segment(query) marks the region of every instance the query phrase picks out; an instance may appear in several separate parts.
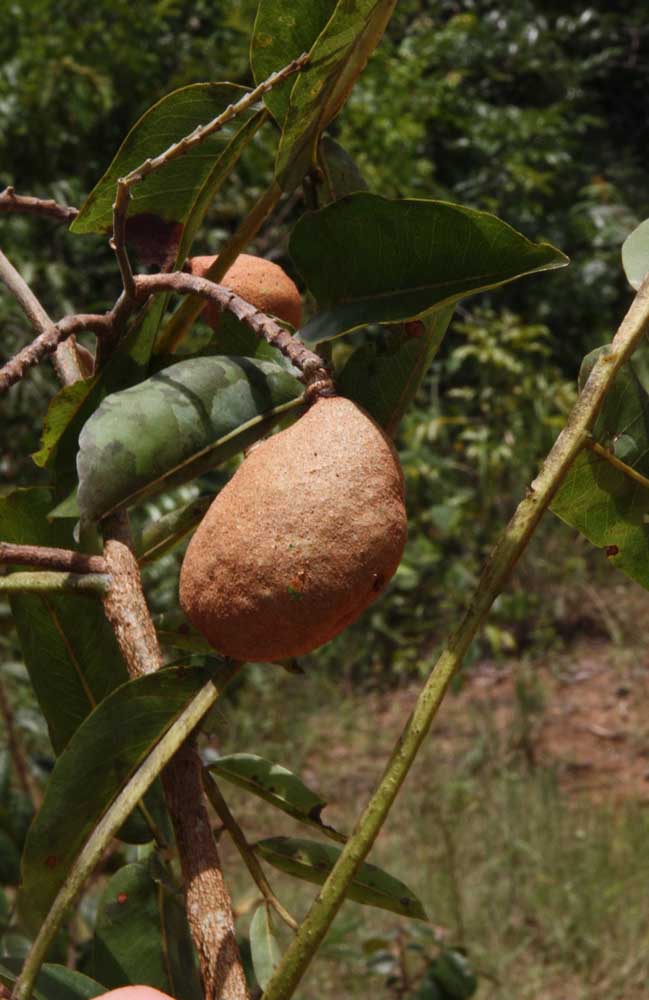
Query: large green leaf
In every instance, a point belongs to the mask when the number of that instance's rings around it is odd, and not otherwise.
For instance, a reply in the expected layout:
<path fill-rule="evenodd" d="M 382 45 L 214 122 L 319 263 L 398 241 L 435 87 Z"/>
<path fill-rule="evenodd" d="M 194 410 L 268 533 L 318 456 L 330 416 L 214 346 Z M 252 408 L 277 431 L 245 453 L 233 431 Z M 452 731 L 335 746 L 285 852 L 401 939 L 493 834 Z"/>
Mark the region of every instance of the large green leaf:
<path fill-rule="evenodd" d="M 79 972 L 54 963 L 46 963 L 39 970 L 32 995 L 35 1000 L 90 1000 L 101 995 L 105 992 L 105 987 L 87 976 Z M 0 982 L 11 987 L 15 984 L 23 963 L 21 959 L 4 958 L 0 959 Z"/>
<path fill-rule="evenodd" d="M 318 143 L 317 160 L 320 174 L 312 179 L 316 186 L 315 190 L 317 207 L 321 208 L 332 202 L 358 191 L 367 190 L 368 186 L 356 163 L 346 149 L 328 135 L 323 135 Z"/>
<path fill-rule="evenodd" d="M 645 343 L 621 369 L 605 400 L 593 430 L 593 437 L 612 457 L 616 464 L 591 449 L 584 449 L 573 463 L 551 505 L 552 511 L 564 521 L 574 527 L 594 544 L 605 549 L 610 562 L 649 590 L 649 485 L 645 482 L 649 477 L 649 344 Z M 584 384 L 598 357 L 610 348 L 602 347 L 593 352 L 584 360 L 580 373 L 580 386 Z"/>
<path fill-rule="evenodd" d="M 188 481 L 249 445 L 277 422 L 292 402 L 301 398 L 302 386 L 292 375 L 273 363 L 248 358 L 204 357 L 182 361 L 158 373 L 142 383 L 106 398 L 84 427 L 79 439 L 78 471 L 79 477 L 78 503 L 83 520 L 94 521 L 121 507 L 130 505 L 153 493 Z"/>
<path fill-rule="evenodd" d="M 128 864 L 115 873 L 104 890 L 97 915 L 93 948 L 92 973 L 110 989 L 134 983 L 143 984 L 154 987 L 180 1000 L 201 1000 L 201 992 L 187 919 L 182 901 L 162 877 L 155 878 L 143 864 Z"/>
<path fill-rule="evenodd" d="M 339 0 L 331 16 L 311 48 L 309 64 L 296 80 L 292 88 L 276 159 L 276 177 L 284 189 L 291 190 L 315 161 L 319 135 L 340 111 L 356 81 L 381 38 L 396 4 L 396 0 Z"/>
<path fill-rule="evenodd" d="M 331 16 L 336 6 L 336 0 L 295 0 L 288 6 L 284 0 L 260 0 L 253 30 L 250 58 L 255 81 L 257 85 L 306 51 L 310 50 Z M 288 109 L 291 90 L 295 83 L 295 78 L 290 78 L 275 87 L 264 96 L 264 102 L 281 127 Z"/>
<path fill-rule="evenodd" d="M 85 201 L 70 228 L 74 233 L 99 233 L 112 231 L 112 208 L 115 198 L 117 180 L 191 133 L 197 127 L 208 123 L 246 93 L 248 89 L 229 83 L 197 83 L 171 92 L 146 111 L 129 132 L 106 172 Z M 242 122 L 236 119 L 215 134 L 142 180 L 132 189 L 127 218 L 142 217 L 143 229 L 132 227 L 131 232 L 139 244 L 149 236 L 158 242 L 155 252 L 158 256 L 166 251 L 167 259 L 173 260 L 188 218 L 205 192 L 205 185 L 218 168 L 218 161 L 239 129 Z"/>
<path fill-rule="evenodd" d="M 370 339 L 354 351 L 337 378 L 337 385 L 341 393 L 363 406 L 389 434 L 394 434 L 408 406 L 412 401 L 430 364 L 438 350 L 453 315 L 453 305 L 435 311 L 420 321 L 404 324 L 400 331 L 390 336 L 385 346 L 380 348 Z"/>
<path fill-rule="evenodd" d="M 69 594 L 60 597 L 51 595 L 12 596 L 11 605 L 31 682 L 47 723 L 53 747 L 57 753 L 61 751 L 84 718 L 114 688 L 128 678 L 112 631 L 98 602 Z M 53 503 L 49 489 L 21 489 L 0 500 L 0 538 L 15 543 L 75 548 L 71 525 L 66 522 L 48 522 L 46 516 Z"/>
<path fill-rule="evenodd" d="M 209 765 L 210 772 L 239 786 L 263 799 L 299 821 L 315 827 L 321 832 L 344 844 L 346 838 L 333 828 L 324 824 L 320 818 L 327 801 L 307 787 L 298 776 L 282 766 L 254 754 L 238 753 L 221 757 Z"/>
<path fill-rule="evenodd" d="M 123 684 L 103 701 L 78 729 L 57 761 L 47 786 L 42 806 L 29 831 L 22 860 L 23 881 L 20 896 L 20 908 L 28 927 L 36 928 L 40 925 L 76 857 L 93 829 L 129 778 L 197 692 L 209 680 L 206 670 L 198 668 L 168 668 Z"/>
<path fill-rule="evenodd" d="M 281 951 L 273 924 L 273 917 L 270 906 L 263 904 L 258 907 L 253 916 L 250 926 L 250 941 L 253 966 L 256 978 L 261 988 L 265 989 L 281 957 Z"/>
<path fill-rule="evenodd" d="M 565 266 L 568 258 L 547 243 L 534 243 L 491 214 L 443 202 L 415 199 L 391 200 L 366 192 L 358 192 L 299 219 L 290 239 L 290 253 L 321 310 L 299 333 L 306 343 L 318 343 L 367 324 L 401 321 L 419 317 L 436 307 L 455 302 L 468 295 L 503 284 L 530 273 Z"/>
<path fill-rule="evenodd" d="M 332 845 L 306 840 L 283 837 L 274 837 L 256 843 L 254 847 L 261 857 L 280 870 L 303 880 L 322 885 L 340 856 L 341 849 Z M 427 920 L 422 904 L 405 884 L 372 864 L 363 863 L 351 884 L 347 894 L 348 898 L 357 902 L 385 909 L 416 919 Z"/>

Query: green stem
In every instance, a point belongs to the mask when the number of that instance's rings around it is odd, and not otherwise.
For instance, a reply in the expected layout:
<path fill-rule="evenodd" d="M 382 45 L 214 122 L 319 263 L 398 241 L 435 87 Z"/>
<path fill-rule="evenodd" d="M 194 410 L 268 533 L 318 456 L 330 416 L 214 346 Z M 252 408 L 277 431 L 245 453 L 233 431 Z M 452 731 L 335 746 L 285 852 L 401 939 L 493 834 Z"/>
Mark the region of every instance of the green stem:
<path fill-rule="evenodd" d="M 574 460 L 588 440 L 590 429 L 621 365 L 629 358 L 649 324 L 649 277 L 640 288 L 608 351 L 600 355 L 562 431 L 484 567 L 481 579 L 459 626 L 446 643 L 394 748 L 382 777 L 344 849 L 268 984 L 262 1000 L 289 1000 L 316 952 L 342 903 L 352 879 L 371 848 L 438 710 L 448 685 L 482 624 Z"/>
<path fill-rule="evenodd" d="M 282 189 L 274 179 L 272 184 L 260 197 L 236 230 L 227 241 L 211 266 L 203 277 L 218 284 L 239 255 L 255 236 L 263 223 L 273 210 L 282 194 Z M 157 354 L 166 354 L 173 353 L 187 335 L 192 325 L 205 306 L 205 300 L 197 296 L 193 296 L 186 299 L 173 314 L 160 334 L 155 350 Z"/>
<path fill-rule="evenodd" d="M 83 574 L 49 571 L 26 572 L 14 572 L 0 578 L 0 593 L 29 592 L 50 592 L 54 591 L 101 595 L 107 593 L 111 584 L 111 577 L 107 574 L 101 574 L 91 573 Z"/>
<path fill-rule="evenodd" d="M 13 993 L 13 1000 L 29 1000 L 36 977 L 50 945 L 68 909 L 122 824 L 169 761 L 213 705 L 228 683 L 240 668 L 241 664 L 233 662 L 219 679 L 219 688 L 212 680 L 205 684 L 163 736 L 113 802 L 96 826 L 76 859 L 44 920 L 28 954 Z"/>
<path fill-rule="evenodd" d="M 203 784 L 207 795 L 215 811 L 234 842 L 253 880 L 259 889 L 266 902 L 274 908 L 280 917 L 293 931 L 297 931 L 298 926 L 297 922 L 276 897 L 268 881 L 257 857 L 228 806 L 216 782 L 208 770 L 203 769 Z"/>

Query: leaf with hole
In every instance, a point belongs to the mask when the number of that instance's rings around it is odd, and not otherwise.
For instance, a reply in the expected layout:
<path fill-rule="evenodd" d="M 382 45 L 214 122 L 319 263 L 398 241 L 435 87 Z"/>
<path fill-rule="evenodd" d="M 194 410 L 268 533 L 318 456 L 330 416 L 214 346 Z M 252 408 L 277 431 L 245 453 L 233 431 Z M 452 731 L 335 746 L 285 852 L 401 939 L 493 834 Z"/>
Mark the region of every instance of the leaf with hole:
<path fill-rule="evenodd" d="M 272 362 L 230 357 L 202 357 L 183 361 L 163 370 L 140 384 L 107 397 L 83 428 L 79 441 L 78 469 L 79 477 L 78 503 L 83 520 L 95 521 L 120 508 L 129 506 L 152 494 L 188 481 L 235 454 L 263 435 L 301 401 L 303 390 L 297 379 Z"/>
<path fill-rule="evenodd" d="M 367 324 L 397 322 L 418 318 L 435 308 L 451 304 L 471 294 L 497 287 L 531 273 L 563 267 L 569 262 L 561 252 L 547 243 L 534 243 L 491 214 L 439 201 L 416 199 L 391 200 L 366 192 L 358 192 L 302 217 L 292 231 L 289 248 L 295 264 L 316 299 L 320 311 L 300 331 L 300 338 L 310 345 L 325 341 Z"/>
<path fill-rule="evenodd" d="M 572 464 L 551 504 L 551 510 L 564 521 L 576 529 L 595 545 L 605 549 L 609 562 L 649 590 L 649 345 L 646 341 L 619 371 L 601 409 L 591 434 L 602 449 L 599 453 L 585 447 Z M 602 346 L 589 354 L 582 364 L 579 381 L 582 388 L 599 356 L 610 349 Z"/>
<path fill-rule="evenodd" d="M 63 595 L 13 595 L 10 600 L 26 664 L 37 700 L 46 719 L 52 744 L 57 754 L 63 749 L 81 722 L 108 693 L 127 679 L 127 672 L 120 655 L 114 635 L 99 602 L 70 594 Z M 49 523 L 46 516 L 52 507 L 52 495 L 46 488 L 18 490 L 0 499 L 0 537 L 9 542 L 76 549 L 71 524 L 61 521 Z"/>
<path fill-rule="evenodd" d="M 344 843 L 346 839 L 344 835 L 322 822 L 321 813 L 327 801 L 307 787 L 298 776 L 282 766 L 259 756 L 247 753 L 237 753 L 224 756 L 209 765 L 208 770 L 213 774 L 239 786 L 263 799 L 299 821 L 312 826 L 336 841 Z"/>
<path fill-rule="evenodd" d="M 29 831 L 22 859 L 23 879 L 19 906 L 28 927 L 37 929 L 45 916 L 89 835 L 133 774 L 195 695 L 209 681 L 206 671 L 199 668 L 169 668 L 125 683 L 105 699 L 78 729 L 57 761 L 46 788 L 43 804 Z M 228 676 L 224 668 L 223 680 Z"/>
<path fill-rule="evenodd" d="M 253 966 L 256 978 L 260 987 L 264 990 L 269 982 L 275 969 L 281 958 L 281 951 L 273 924 L 273 916 L 269 906 L 262 904 L 256 909 L 251 922 L 249 932 Z"/>
<path fill-rule="evenodd" d="M 322 885 L 340 856 L 341 848 L 307 840 L 282 837 L 274 837 L 257 842 L 254 847 L 259 855 L 279 870 L 302 880 Z M 406 885 L 381 869 L 369 863 L 363 863 L 350 885 L 347 895 L 350 900 L 388 910 L 406 916 L 424 921 L 428 919 L 421 903 Z"/>
<path fill-rule="evenodd" d="M 141 981 L 180 1000 L 201 1000 L 201 992 L 188 924 L 181 896 L 161 877 L 155 878 L 146 866 L 135 863 L 124 866 L 111 877 L 102 894 L 96 919 L 91 968 L 92 974 L 110 989 Z"/>

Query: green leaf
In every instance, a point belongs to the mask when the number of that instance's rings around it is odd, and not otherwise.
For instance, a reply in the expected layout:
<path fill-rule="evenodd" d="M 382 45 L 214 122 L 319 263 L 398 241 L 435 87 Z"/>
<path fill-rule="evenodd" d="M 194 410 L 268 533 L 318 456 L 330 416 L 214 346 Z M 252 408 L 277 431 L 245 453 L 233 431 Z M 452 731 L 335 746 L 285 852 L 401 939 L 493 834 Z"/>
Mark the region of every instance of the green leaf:
<path fill-rule="evenodd" d="M 552 512 L 576 529 L 595 545 L 606 549 L 609 562 L 649 590 L 649 487 L 632 475 L 636 471 L 640 477 L 649 478 L 649 344 L 645 343 L 621 369 L 605 400 L 593 429 L 593 438 L 623 466 L 615 467 L 606 457 L 584 448 L 573 463 L 551 505 Z M 610 348 L 602 346 L 584 359 L 580 373 L 580 386 L 584 384 L 598 357 Z"/>
<path fill-rule="evenodd" d="M 254 845 L 256 851 L 273 866 L 286 873 L 306 881 L 322 885 L 338 859 L 342 850 L 335 846 L 306 840 L 281 837 L 264 839 Z M 350 900 L 384 909 L 416 919 L 427 920 L 422 904 L 405 884 L 372 864 L 363 863 L 351 884 L 347 895 Z"/>
<path fill-rule="evenodd" d="M 331 16 L 310 50 L 310 61 L 306 68 L 297 78 L 292 88 L 277 155 L 275 168 L 277 180 L 285 190 L 291 190 L 315 162 L 317 145 L 320 134 L 340 111 L 373 51 L 379 42 L 396 4 L 396 0 L 339 0 Z"/>
<path fill-rule="evenodd" d="M 200 1000 L 202 995 L 192 948 L 191 938 L 182 901 L 162 879 L 155 879 L 146 867 L 140 864 L 128 864 L 114 874 L 108 883 L 100 901 L 94 936 L 92 971 L 109 989 L 133 983 L 141 983 L 158 989 L 180 1000 Z"/>
<path fill-rule="evenodd" d="M 288 6 L 284 0 L 260 0 L 255 21 L 251 43 L 251 64 L 256 85 L 260 83 L 302 54 L 310 50 L 331 16 L 336 6 L 336 0 L 295 0 Z M 289 105 L 290 94 L 296 78 L 290 78 L 264 95 L 264 103 L 281 127 Z"/>
<path fill-rule="evenodd" d="M 47 723 L 54 751 L 60 752 L 85 717 L 109 692 L 128 677 L 110 626 L 99 603 L 69 594 L 62 597 L 51 595 L 12 596 L 11 605 L 31 682 Z M 45 520 L 53 502 L 49 489 L 20 489 L 0 500 L 0 538 L 15 543 L 75 548 L 71 525 L 61 521 L 51 523 Z"/>
<path fill-rule="evenodd" d="M 367 324 L 409 320 L 474 293 L 502 285 L 524 275 L 563 266 L 569 261 L 562 253 L 547 243 L 534 243 L 491 214 L 433 200 L 389 200 L 367 192 L 358 192 L 299 219 L 290 238 L 290 253 L 321 310 L 299 333 L 306 343 L 320 343 Z"/>
<path fill-rule="evenodd" d="M 476 994 L 478 987 L 478 981 L 472 969 L 468 958 L 460 951 L 449 949 L 442 952 L 440 956 L 432 963 L 428 974 L 444 989 L 444 996 L 452 1000 L 468 1000 Z"/>
<path fill-rule="evenodd" d="M 449 325 L 454 309 L 450 306 L 433 312 L 420 321 L 403 325 L 401 332 L 391 337 L 385 348 L 381 349 L 371 340 L 355 350 L 336 379 L 339 391 L 364 407 L 389 434 L 394 434 L 402 417 L 415 395 L 431 362 L 436 354 Z"/>
<path fill-rule="evenodd" d="M 367 184 L 354 160 L 345 148 L 328 135 L 323 135 L 320 139 L 318 146 L 317 161 L 320 172 L 319 176 L 313 178 L 315 189 L 317 204 L 319 208 L 353 193 L 368 189 Z"/>
<path fill-rule="evenodd" d="M 105 987 L 87 976 L 79 972 L 54 963 L 46 963 L 41 968 L 36 978 L 35 987 L 32 995 L 35 1000 L 90 1000 L 105 993 Z M 11 987 L 16 982 L 22 966 L 22 960 L 3 957 L 0 961 L 0 982 Z"/>
<path fill-rule="evenodd" d="M 201 634 L 188 620 L 180 610 L 172 610 L 154 616 L 154 622 L 159 639 L 162 644 L 176 648 L 204 654 L 214 654 L 214 649 Z"/>
<path fill-rule="evenodd" d="M 70 228 L 73 233 L 103 233 L 112 231 L 112 208 L 115 197 L 117 180 L 191 133 L 196 127 L 206 124 L 223 112 L 227 107 L 248 92 L 247 88 L 229 83 L 197 83 L 171 92 L 147 110 L 131 129 L 106 172 L 85 201 Z M 185 224 L 205 194 L 205 187 L 216 172 L 220 173 L 218 162 L 241 127 L 241 119 L 235 119 L 218 132 L 139 182 L 132 190 L 127 218 L 139 217 L 142 229 L 131 228 L 129 236 L 136 236 L 136 242 L 144 244 L 149 237 L 159 243 L 154 252 L 159 256 L 164 250 L 168 261 L 174 261 Z"/>
<path fill-rule="evenodd" d="M 212 773 L 233 783 L 256 795 L 301 822 L 311 825 L 338 842 L 344 843 L 347 838 L 333 828 L 322 823 L 321 813 L 326 804 L 325 800 L 306 786 L 298 776 L 282 766 L 256 755 L 245 753 L 237 753 L 221 757 L 209 765 L 208 770 Z"/>
<path fill-rule="evenodd" d="M 622 247 L 622 263 L 627 279 L 636 291 L 649 271 L 649 219 L 642 222 L 625 240 Z"/>
<path fill-rule="evenodd" d="M 53 465 L 60 440 L 70 423 L 79 412 L 97 383 L 97 379 L 94 377 L 89 379 L 79 380 L 61 389 L 50 401 L 44 423 L 40 450 L 30 456 L 39 467 L 48 467 Z"/>
<path fill-rule="evenodd" d="M 29 831 L 22 860 L 23 880 L 19 905 L 29 928 L 36 928 L 40 925 L 75 859 L 91 832 L 129 778 L 208 678 L 206 671 L 198 668 L 168 668 L 123 684 L 106 698 L 78 729 L 57 761 L 47 786 L 42 806 Z"/>
<path fill-rule="evenodd" d="M 133 532 L 134 549 L 141 566 L 162 556 L 182 540 L 202 519 L 214 499 L 214 496 L 202 496 L 173 510 L 154 521 L 149 522 L 138 532 Z"/>
<path fill-rule="evenodd" d="M 267 432 L 302 394 L 302 386 L 292 375 L 272 363 L 248 358 L 204 357 L 179 362 L 137 385 L 106 398 L 84 427 L 79 439 L 78 471 L 79 475 L 78 503 L 83 520 L 94 521 L 122 507 L 128 506 L 156 492 L 186 482 L 222 462 Z"/>
<path fill-rule="evenodd" d="M 281 958 L 281 950 L 274 930 L 271 910 L 266 904 L 262 904 L 256 910 L 252 919 L 249 932 L 253 966 L 255 975 L 260 987 L 264 990 Z"/>

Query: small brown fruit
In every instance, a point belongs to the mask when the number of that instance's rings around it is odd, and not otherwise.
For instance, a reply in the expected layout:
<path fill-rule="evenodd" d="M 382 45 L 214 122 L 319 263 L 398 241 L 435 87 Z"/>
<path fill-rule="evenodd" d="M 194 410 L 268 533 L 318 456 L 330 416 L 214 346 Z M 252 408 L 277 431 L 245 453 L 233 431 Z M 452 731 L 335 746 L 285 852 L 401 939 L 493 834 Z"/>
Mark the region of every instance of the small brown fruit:
<path fill-rule="evenodd" d="M 297 287 L 280 266 L 266 259 L 241 253 L 221 280 L 222 284 L 264 313 L 275 316 L 289 323 L 296 329 L 301 325 L 301 297 Z M 191 274 L 202 277 L 217 258 L 214 256 L 201 256 L 188 259 L 188 264 Z M 209 302 L 202 313 L 206 321 L 213 329 L 217 329 L 221 313 L 215 303 Z"/>
<path fill-rule="evenodd" d="M 219 652 L 238 660 L 275 661 L 309 652 L 336 636 L 379 596 L 399 565 L 407 533 L 403 477 L 396 452 L 381 428 L 356 404 L 342 397 L 321 398 L 295 424 L 265 441 L 251 452 L 212 504 L 189 544 L 180 575 L 180 603 L 188 618 Z"/>

